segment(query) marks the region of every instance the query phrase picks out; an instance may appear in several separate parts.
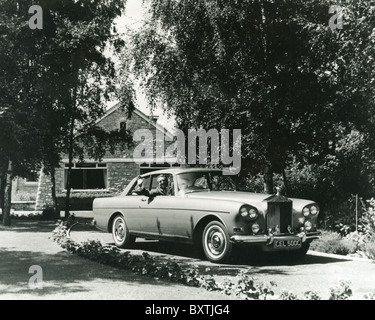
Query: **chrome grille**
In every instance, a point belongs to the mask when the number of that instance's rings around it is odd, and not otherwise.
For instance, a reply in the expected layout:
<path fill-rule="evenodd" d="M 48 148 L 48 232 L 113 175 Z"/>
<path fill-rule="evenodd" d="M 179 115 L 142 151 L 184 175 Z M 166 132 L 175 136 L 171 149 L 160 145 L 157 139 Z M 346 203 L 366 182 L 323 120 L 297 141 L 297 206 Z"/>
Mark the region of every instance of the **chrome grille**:
<path fill-rule="evenodd" d="M 282 202 L 276 202 L 272 201 L 268 203 L 267 218 L 267 229 L 272 229 L 272 232 L 276 233 L 289 233 L 289 231 L 292 226 L 292 201 Z"/>

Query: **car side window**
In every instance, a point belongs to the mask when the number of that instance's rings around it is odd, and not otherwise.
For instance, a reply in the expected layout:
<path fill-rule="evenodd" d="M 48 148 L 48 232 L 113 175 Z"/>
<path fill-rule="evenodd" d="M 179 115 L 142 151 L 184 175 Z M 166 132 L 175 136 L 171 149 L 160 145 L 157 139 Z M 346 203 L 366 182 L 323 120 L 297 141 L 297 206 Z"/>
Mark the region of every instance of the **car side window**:
<path fill-rule="evenodd" d="M 173 175 L 169 174 L 164 174 L 165 178 L 166 176 L 167 184 L 166 189 L 167 191 L 167 195 L 169 195 L 173 196 L 174 194 L 174 188 L 173 179 Z M 151 192 L 155 192 L 159 186 L 158 177 L 161 175 L 157 174 L 156 174 L 151 176 L 151 188 L 148 190 Z"/>
<path fill-rule="evenodd" d="M 152 177 L 148 176 L 144 178 L 143 179 L 143 183 L 140 185 L 139 189 L 141 189 L 143 188 L 147 190 L 150 190 L 150 186 L 151 178 Z M 137 187 L 137 180 L 131 190 L 130 194 L 139 196 L 141 195 L 134 192 L 133 192 Z"/>

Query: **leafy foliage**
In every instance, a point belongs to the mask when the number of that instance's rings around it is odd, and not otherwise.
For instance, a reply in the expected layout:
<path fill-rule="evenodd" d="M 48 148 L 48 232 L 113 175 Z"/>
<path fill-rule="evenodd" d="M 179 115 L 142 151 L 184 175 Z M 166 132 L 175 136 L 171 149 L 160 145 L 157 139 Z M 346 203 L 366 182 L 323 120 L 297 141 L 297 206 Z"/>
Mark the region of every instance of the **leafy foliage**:
<path fill-rule="evenodd" d="M 328 231 L 323 231 L 320 239 L 312 242 L 310 248 L 317 251 L 345 255 L 356 253 L 358 255 L 371 259 L 375 259 L 375 202 L 373 198 L 368 200 L 366 205 L 362 207 L 363 212 L 358 225 L 358 231 L 351 231 L 351 229 L 348 225 L 340 224 L 336 232 Z"/>
<path fill-rule="evenodd" d="M 150 0 L 150 19 L 141 31 L 133 36 L 132 60 L 128 56 L 123 59 L 126 68 L 132 71 L 143 80 L 143 85 L 152 104 L 159 101 L 166 110 L 174 114 L 181 129 L 197 127 L 209 128 L 242 128 L 242 172 L 260 173 L 266 165 L 279 172 L 296 159 L 301 165 L 328 162 L 330 156 L 340 151 L 341 139 L 355 130 L 364 135 L 365 147 L 369 148 L 372 143 L 371 136 L 373 101 L 373 86 L 369 83 L 373 76 L 374 35 L 372 29 L 374 18 L 370 4 L 365 1 L 346 1 L 342 3 L 318 0 L 284 2 L 247 0 L 238 2 L 218 1 L 202 1 Z M 328 9 L 330 4 L 341 5 L 345 8 L 345 17 L 349 21 L 340 32 L 332 32 L 328 26 Z M 353 159 L 360 159 L 356 154 Z"/>
<path fill-rule="evenodd" d="M 8 161 L 12 161 L 13 168 L 9 175 L 27 177 L 33 169 L 43 167 L 45 172 L 50 174 L 54 184 L 54 171 L 59 165 L 63 152 L 67 154 L 71 164 L 75 156 L 81 160 L 86 156 L 98 159 L 102 158 L 106 149 L 113 153 L 116 148 L 126 148 L 131 141 L 129 133 L 125 130 L 110 132 L 96 127 L 96 121 L 106 112 L 106 102 L 112 97 L 115 90 L 114 78 L 115 70 L 113 61 L 105 54 L 106 45 L 123 46 L 116 31 L 112 26 L 113 20 L 121 14 L 126 2 L 119 0 L 102 1 L 98 0 L 90 0 L 76 1 L 72 0 L 60 1 L 39 0 L 37 4 L 43 8 L 43 30 L 31 30 L 27 23 L 29 16 L 28 9 L 35 1 L 0 0 L 0 18 L 4 18 L 0 28 L 0 71 L 3 76 L 0 82 L 0 124 L 3 129 L 0 133 L 0 169 L 5 170 Z M 67 186 L 67 199 L 69 199 L 70 179 L 68 173 Z M 52 187 L 52 197 L 56 203 L 54 187 Z"/>
<path fill-rule="evenodd" d="M 329 300 L 345 300 L 349 299 L 352 295 L 352 291 L 350 288 L 350 281 L 346 281 L 342 280 L 339 283 L 339 285 L 335 287 L 330 289 L 330 295 Z"/>
<path fill-rule="evenodd" d="M 317 292 L 313 291 L 306 291 L 304 294 L 304 300 L 321 300 L 321 298 L 318 294 Z"/>
<path fill-rule="evenodd" d="M 363 254 L 367 257 L 371 259 L 375 259 L 375 202 L 374 198 L 367 201 L 368 205 L 363 207 L 363 212 L 358 225 L 358 231 L 352 232 L 347 235 L 343 240 L 352 241 L 355 245 L 357 253 Z"/>
<path fill-rule="evenodd" d="M 364 295 L 364 298 L 370 300 L 375 300 L 375 293 L 368 293 Z"/>
<path fill-rule="evenodd" d="M 347 255 L 351 253 L 355 253 L 357 250 L 357 246 L 355 242 L 348 239 L 342 238 L 338 233 L 329 231 L 322 232 L 321 238 L 312 242 L 309 249 L 321 252 L 328 253 L 343 255 Z"/>
<path fill-rule="evenodd" d="M 286 290 L 282 290 L 282 291 L 279 297 L 279 300 L 299 300 L 297 296 L 296 294 L 295 296 L 295 294 L 291 292 Z"/>

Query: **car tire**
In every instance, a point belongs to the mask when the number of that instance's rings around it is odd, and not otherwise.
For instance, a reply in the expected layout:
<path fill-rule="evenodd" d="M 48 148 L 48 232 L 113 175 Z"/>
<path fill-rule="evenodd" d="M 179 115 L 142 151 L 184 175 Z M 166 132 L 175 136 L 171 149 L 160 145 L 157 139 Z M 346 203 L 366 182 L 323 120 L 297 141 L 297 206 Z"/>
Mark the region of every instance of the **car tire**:
<path fill-rule="evenodd" d="M 114 242 L 117 247 L 123 248 L 127 248 L 131 247 L 134 243 L 136 239 L 134 236 L 130 235 L 129 231 L 124 218 L 123 215 L 118 215 L 113 219 L 112 226 L 112 237 Z"/>
<path fill-rule="evenodd" d="M 205 256 L 209 261 L 217 263 L 222 263 L 228 260 L 231 254 L 232 248 L 233 246 L 229 239 L 229 235 L 224 225 L 220 222 L 216 221 L 211 221 L 213 222 L 208 223 L 204 229 L 202 235 L 202 245 Z"/>

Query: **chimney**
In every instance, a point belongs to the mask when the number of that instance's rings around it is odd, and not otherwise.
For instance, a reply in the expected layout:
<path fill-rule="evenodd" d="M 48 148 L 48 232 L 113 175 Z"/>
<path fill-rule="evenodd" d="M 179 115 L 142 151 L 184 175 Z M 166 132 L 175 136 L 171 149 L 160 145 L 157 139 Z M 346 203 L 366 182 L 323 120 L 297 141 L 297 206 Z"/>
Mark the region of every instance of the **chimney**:
<path fill-rule="evenodd" d="M 151 118 L 151 120 L 155 123 L 158 121 L 159 117 L 158 115 L 152 115 Z"/>

